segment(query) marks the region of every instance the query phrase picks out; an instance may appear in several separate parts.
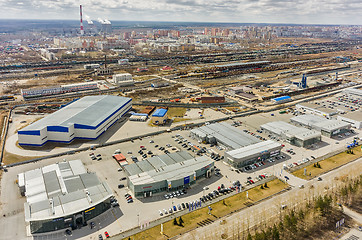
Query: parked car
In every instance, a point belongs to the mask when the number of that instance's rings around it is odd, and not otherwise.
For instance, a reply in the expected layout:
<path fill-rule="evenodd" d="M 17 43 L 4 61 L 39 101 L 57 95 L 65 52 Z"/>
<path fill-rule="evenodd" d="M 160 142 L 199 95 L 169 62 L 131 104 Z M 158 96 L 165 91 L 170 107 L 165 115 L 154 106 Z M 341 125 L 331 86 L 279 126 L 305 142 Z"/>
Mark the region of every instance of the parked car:
<path fill-rule="evenodd" d="M 100 233 L 98 237 L 99 240 L 103 240 L 103 237 Z"/>
<path fill-rule="evenodd" d="M 118 187 L 118 189 L 120 189 L 126 186 L 122 184 L 119 184 Z"/>
<path fill-rule="evenodd" d="M 106 233 L 104 233 L 106 237 L 106 238 L 110 238 L 110 237 L 107 231 L 104 232 Z"/>

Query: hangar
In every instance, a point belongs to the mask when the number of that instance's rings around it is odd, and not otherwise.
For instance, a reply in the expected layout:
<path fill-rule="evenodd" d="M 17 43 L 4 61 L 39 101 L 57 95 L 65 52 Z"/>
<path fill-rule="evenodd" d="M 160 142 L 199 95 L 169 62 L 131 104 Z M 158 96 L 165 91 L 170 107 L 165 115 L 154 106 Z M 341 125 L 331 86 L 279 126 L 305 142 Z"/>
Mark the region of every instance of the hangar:
<path fill-rule="evenodd" d="M 89 220 L 108 210 L 111 206 L 110 199 L 113 195 L 112 191 L 105 182 L 101 182 L 98 178 L 95 173 L 88 173 L 80 159 L 67 162 L 61 162 L 28 171 L 18 174 L 18 184 L 21 194 L 27 198 L 24 204 L 25 222 L 31 233 L 41 233 L 59 230 L 71 227 L 72 229 L 86 225 Z"/>
<path fill-rule="evenodd" d="M 75 139 L 86 139 L 91 140 L 96 139 L 131 109 L 132 105 L 131 103 L 132 99 L 118 96 L 102 95 L 104 96 L 87 96 L 75 101 L 59 110 L 33 123 L 18 131 L 18 144 L 24 146 L 41 146 L 48 142 L 69 143 Z"/>
<path fill-rule="evenodd" d="M 215 163 L 205 156 L 195 157 L 184 151 L 174 153 L 152 157 L 136 163 L 127 165 L 124 168 L 128 178 L 128 187 L 136 197 L 149 197 L 156 193 L 168 191 L 172 191 L 185 188 L 195 183 L 198 179 L 211 176 L 211 172 Z"/>

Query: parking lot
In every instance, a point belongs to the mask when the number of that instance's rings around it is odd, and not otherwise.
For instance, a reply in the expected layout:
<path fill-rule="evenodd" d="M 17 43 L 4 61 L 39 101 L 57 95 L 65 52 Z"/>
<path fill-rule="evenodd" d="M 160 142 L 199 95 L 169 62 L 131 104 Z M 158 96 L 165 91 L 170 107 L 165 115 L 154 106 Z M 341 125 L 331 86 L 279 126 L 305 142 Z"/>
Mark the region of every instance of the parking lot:
<path fill-rule="evenodd" d="M 208 144 L 203 144 L 190 137 L 190 131 L 183 131 L 167 132 L 163 134 L 131 141 L 65 156 L 10 168 L 8 173 L 4 173 L 1 185 L 2 193 L 0 197 L 3 204 L 2 213 L 8 217 L 0 219 L 0 231 L 14 238 L 27 239 L 24 223 L 23 205 L 26 197 L 21 197 L 15 181 L 18 173 L 54 163 L 59 161 L 81 159 L 88 171 L 95 172 L 100 179 L 107 182 L 120 206 L 114 208 L 118 214 L 106 213 L 109 224 L 101 226 L 102 232 L 107 231 L 111 236 L 118 233 L 137 226 L 145 224 L 161 217 L 170 216 L 170 208 L 178 213 L 180 207 L 184 212 L 188 211 L 191 205 L 199 204 L 200 200 L 204 204 L 217 195 L 214 191 L 218 189 L 218 194 L 225 194 L 221 190 L 234 186 L 250 184 L 250 179 L 254 182 L 271 175 L 282 177 L 286 174 L 283 168 L 302 164 L 308 158 L 309 160 L 322 156 L 339 148 L 345 148 L 347 144 L 352 142 L 355 136 L 362 137 L 360 129 L 348 136 L 344 135 L 336 140 L 322 136 L 322 142 L 309 149 L 299 148 L 281 140 L 278 141 L 285 146 L 282 151 L 283 158 L 273 158 L 263 164 L 254 167 L 250 170 L 243 169 L 237 170 L 224 163 L 222 157 L 226 148 L 222 146 L 212 146 Z M 153 155 L 159 155 L 180 150 L 187 151 L 193 156 L 197 155 L 198 149 L 203 150 L 198 154 L 212 157 L 215 161 L 215 170 L 210 179 L 201 179 L 184 192 L 167 193 L 169 198 L 165 197 L 166 192 L 157 194 L 149 198 L 133 199 L 133 202 L 127 202 L 126 194 L 132 194 L 127 187 L 125 171 L 119 171 L 120 166 L 113 158 L 114 154 L 120 152 L 125 156 L 129 164 L 133 164 L 132 156 L 140 161 Z M 257 131 L 260 125 L 270 121 L 288 121 L 292 114 L 266 113 L 226 121 L 230 124 L 234 124 L 237 128 L 253 133 L 261 138 L 269 139 L 265 133 Z M 96 231 L 90 232 L 85 229 L 73 230 L 73 235 L 80 239 L 95 239 L 99 236 Z M 6 220 L 11 218 L 11 222 Z M 14 237 L 14 233 L 19 234 Z M 85 230 L 87 234 L 82 233 Z"/>

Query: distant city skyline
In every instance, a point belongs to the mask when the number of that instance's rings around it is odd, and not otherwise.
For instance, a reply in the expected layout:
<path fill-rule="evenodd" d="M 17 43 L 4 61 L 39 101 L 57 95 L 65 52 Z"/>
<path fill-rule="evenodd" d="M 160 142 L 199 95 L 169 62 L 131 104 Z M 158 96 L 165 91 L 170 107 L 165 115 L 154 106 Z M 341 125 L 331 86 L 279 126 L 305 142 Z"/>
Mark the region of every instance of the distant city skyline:
<path fill-rule="evenodd" d="M 359 0 L 323 0 L 319 1 L 309 0 L 233 0 L 226 1 L 218 0 L 101 0 L 88 0 L 80 1 L 64 0 L 60 1 L 48 0 L 0 0 L 0 19 L 67 19 L 72 20 L 79 19 L 79 5 L 83 4 L 83 18 L 95 21 L 99 19 L 134 21 L 164 21 L 187 22 L 222 22 L 245 23 L 264 23 L 319 24 L 339 24 L 358 25 L 362 23 L 362 2 Z"/>

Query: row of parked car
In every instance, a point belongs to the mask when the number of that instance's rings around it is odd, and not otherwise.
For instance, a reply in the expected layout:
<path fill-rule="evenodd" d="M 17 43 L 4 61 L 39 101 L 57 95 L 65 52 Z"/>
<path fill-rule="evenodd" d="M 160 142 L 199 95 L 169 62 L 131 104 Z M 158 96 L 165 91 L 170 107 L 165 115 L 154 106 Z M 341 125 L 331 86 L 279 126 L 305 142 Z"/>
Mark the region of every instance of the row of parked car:
<path fill-rule="evenodd" d="M 128 203 L 133 203 L 133 199 L 131 195 L 128 193 L 127 193 L 124 195 L 127 202 Z"/>
<path fill-rule="evenodd" d="M 173 213 L 173 212 L 180 211 L 185 209 L 189 209 L 190 205 L 197 206 L 201 206 L 201 203 L 204 203 L 218 197 L 218 196 L 227 194 L 231 192 L 236 190 L 238 188 L 242 188 L 242 186 L 239 181 L 235 181 L 231 187 L 227 188 L 225 188 L 224 184 L 221 184 L 221 186 L 219 186 L 217 190 L 214 190 L 201 197 L 197 200 L 192 201 L 184 203 L 179 203 L 181 204 L 171 206 L 168 210 L 164 209 L 159 211 L 160 216 Z M 171 195 L 166 193 L 165 197 L 166 199 L 166 195 Z M 175 194 L 177 195 L 176 191 Z M 174 193 L 171 194 L 174 195 Z"/>
<path fill-rule="evenodd" d="M 188 193 L 187 192 L 184 188 L 183 190 L 179 190 L 168 194 L 165 194 L 164 197 L 166 199 L 168 199 L 181 196 Z"/>
<path fill-rule="evenodd" d="M 97 160 L 98 161 L 102 160 L 101 154 L 96 154 L 93 152 L 89 154 L 89 155 L 92 160 Z"/>

